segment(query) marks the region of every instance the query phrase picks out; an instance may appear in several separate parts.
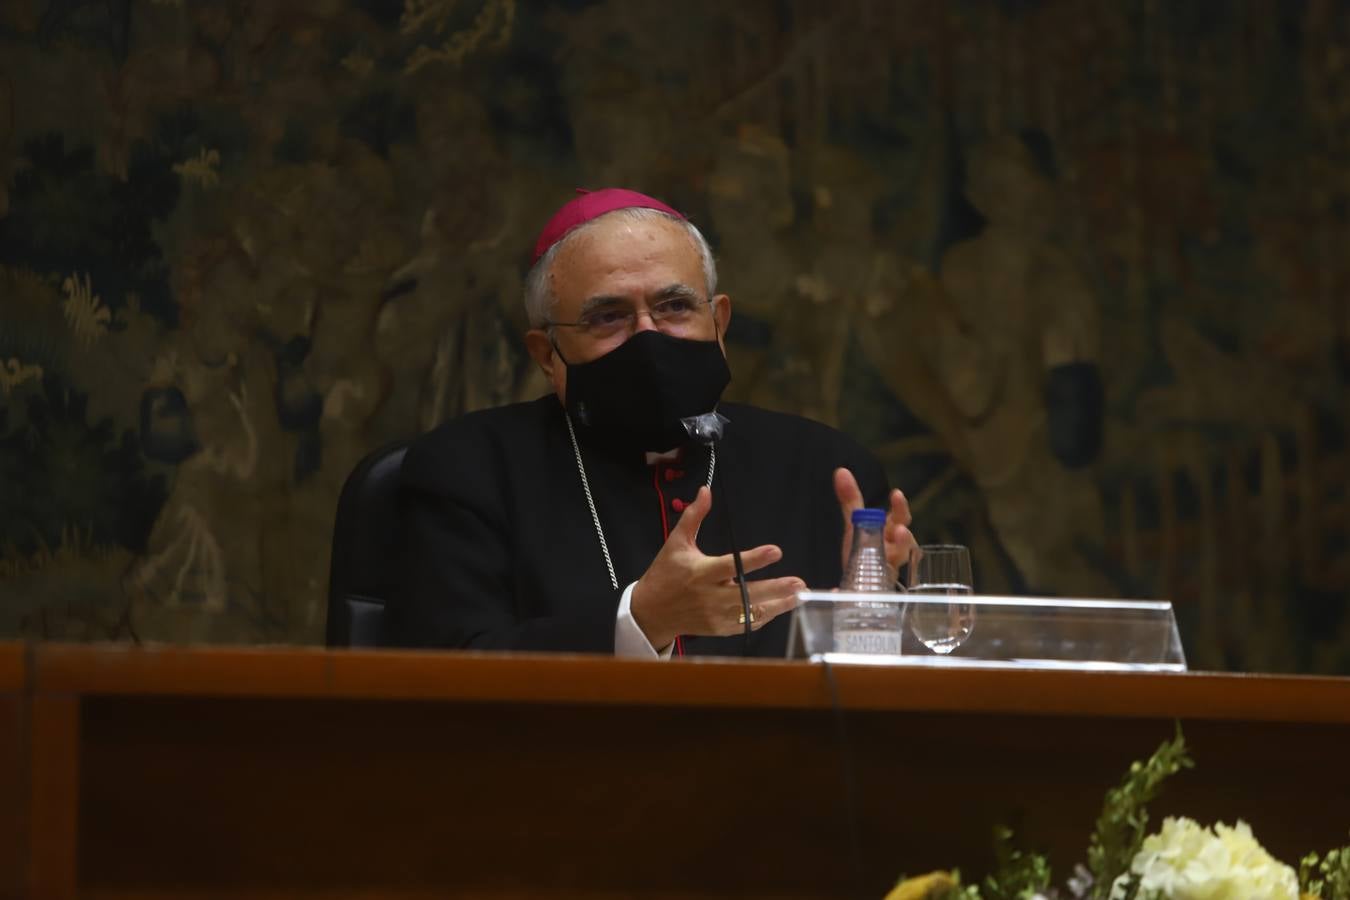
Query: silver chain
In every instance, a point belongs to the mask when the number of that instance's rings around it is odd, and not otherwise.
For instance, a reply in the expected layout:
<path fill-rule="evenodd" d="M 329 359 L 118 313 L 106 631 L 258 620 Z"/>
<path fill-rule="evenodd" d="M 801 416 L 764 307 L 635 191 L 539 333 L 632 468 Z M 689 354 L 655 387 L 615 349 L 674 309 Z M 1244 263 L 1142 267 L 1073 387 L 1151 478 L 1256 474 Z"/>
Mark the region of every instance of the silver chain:
<path fill-rule="evenodd" d="M 565 412 L 565 418 L 586 501 L 605 562 L 612 588 L 618 590 L 618 581 L 608 546 L 593 498 L 588 479 L 570 416 Z M 708 472 L 705 484 L 711 489 L 715 470 L 716 461 L 715 448 L 709 444 L 709 459 Z"/>

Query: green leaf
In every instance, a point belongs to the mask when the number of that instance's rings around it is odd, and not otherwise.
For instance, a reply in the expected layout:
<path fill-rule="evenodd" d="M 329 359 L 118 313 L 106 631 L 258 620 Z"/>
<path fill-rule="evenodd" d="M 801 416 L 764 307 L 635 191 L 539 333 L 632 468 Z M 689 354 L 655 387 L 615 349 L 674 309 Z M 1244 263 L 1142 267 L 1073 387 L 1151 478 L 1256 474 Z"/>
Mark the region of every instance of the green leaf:
<path fill-rule="evenodd" d="M 1324 900 L 1350 900 L 1350 845 L 1328 851 L 1317 865 L 1318 873 L 1323 877 L 1315 882 L 1318 887 L 1317 894 Z M 1300 866 L 1300 876 L 1302 876 L 1302 866 Z"/>
<path fill-rule="evenodd" d="M 1023 900 L 1037 893 L 1045 893 L 1049 888 L 1052 876 L 1048 860 L 1044 855 L 1017 850 L 1013 845 L 1013 833 L 1011 829 L 1001 826 L 994 829 L 994 845 L 996 864 L 995 871 L 983 881 L 981 895 L 987 900 Z"/>
<path fill-rule="evenodd" d="M 1089 843 L 1087 866 L 1094 880 L 1091 896 L 1094 900 L 1108 900 L 1113 882 L 1117 877 L 1127 872 L 1146 835 L 1149 818 L 1146 806 L 1156 796 L 1164 781 L 1184 768 L 1191 768 L 1194 764 L 1187 751 L 1179 722 L 1175 738 L 1161 744 L 1146 763 L 1134 762 L 1119 786 L 1108 791 Z M 1132 898 L 1136 889 L 1131 885 L 1126 898 Z"/>
<path fill-rule="evenodd" d="M 1313 874 L 1317 873 L 1320 859 L 1316 852 L 1305 855 L 1300 861 L 1298 871 L 1298 879 L 1301 893 L 1321 896 L 1325 887 L 1323 879 L 1315 879 Z"/>

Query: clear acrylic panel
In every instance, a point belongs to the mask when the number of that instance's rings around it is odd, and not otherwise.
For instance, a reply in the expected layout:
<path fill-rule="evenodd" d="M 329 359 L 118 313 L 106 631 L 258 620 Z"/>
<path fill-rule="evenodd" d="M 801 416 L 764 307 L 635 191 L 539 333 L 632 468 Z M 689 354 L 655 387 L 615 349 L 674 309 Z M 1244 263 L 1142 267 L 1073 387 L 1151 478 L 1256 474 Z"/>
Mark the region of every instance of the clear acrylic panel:
<path fill-rule="evenodd" d="M 1186 663 L 1170 601 L 1158 601 L 874 593 L 801 592 L 791 625 L 788 656 L 839 663 L 922 666 L 1007 667 L 1131 671 L 1186 671 Z"/>

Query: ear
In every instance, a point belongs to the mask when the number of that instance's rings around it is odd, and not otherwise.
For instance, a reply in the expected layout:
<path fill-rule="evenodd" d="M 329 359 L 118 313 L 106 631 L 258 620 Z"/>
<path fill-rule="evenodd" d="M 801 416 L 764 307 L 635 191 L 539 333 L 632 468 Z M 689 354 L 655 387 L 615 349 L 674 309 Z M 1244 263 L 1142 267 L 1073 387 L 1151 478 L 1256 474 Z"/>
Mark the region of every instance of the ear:
<path fill-rule="evenodd" d="M 725 354 L 725 338 L 731 317 L 731 298 L 725 294 L 718 294 L 713 299 L 713 311 L 717 332 L 717 338 Z"/>
<path fill-rule="evenodd" d="M 525 342 L 528 353 L 548 378 L 553 382 L 555 368 L 554 349 L 547 333 L 544 329 L 531 329 L 525 333 Z"/>

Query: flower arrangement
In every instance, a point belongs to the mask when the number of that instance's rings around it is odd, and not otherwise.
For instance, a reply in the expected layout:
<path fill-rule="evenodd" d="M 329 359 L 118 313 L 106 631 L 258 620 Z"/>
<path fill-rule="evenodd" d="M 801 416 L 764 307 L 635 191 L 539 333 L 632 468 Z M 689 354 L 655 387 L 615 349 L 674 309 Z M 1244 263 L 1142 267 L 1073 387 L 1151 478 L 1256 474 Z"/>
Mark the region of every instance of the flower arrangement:
<path fill-rule="evenodd" d="M 1054 886 L 1049 862 L 1043 855 L 1015 849 L 1011 830 L 1002 827 L 995 831 L 996 870 L 979 883 L 962 884 L 959 872 L 941 871 L 901 880 L 885 900 L 1167 900 L 1350 900 L 1350 846 L 1303 857 L 1297 870 L 1273 857 L 1261 846 L 1245 822 L 1207 827 L 1187 818 L 1166 817 L 1158 831 L 1148 834 L 1148 805 L 1167 778 L 1193 765 L 1179 728 L 1175 738 L 1162 744 L 1146 762 L 1134 762 L 1119 786 L 1109 790 L 1089 841 L 1086 864 L 1079 864 L 1062 888 Z"/>

